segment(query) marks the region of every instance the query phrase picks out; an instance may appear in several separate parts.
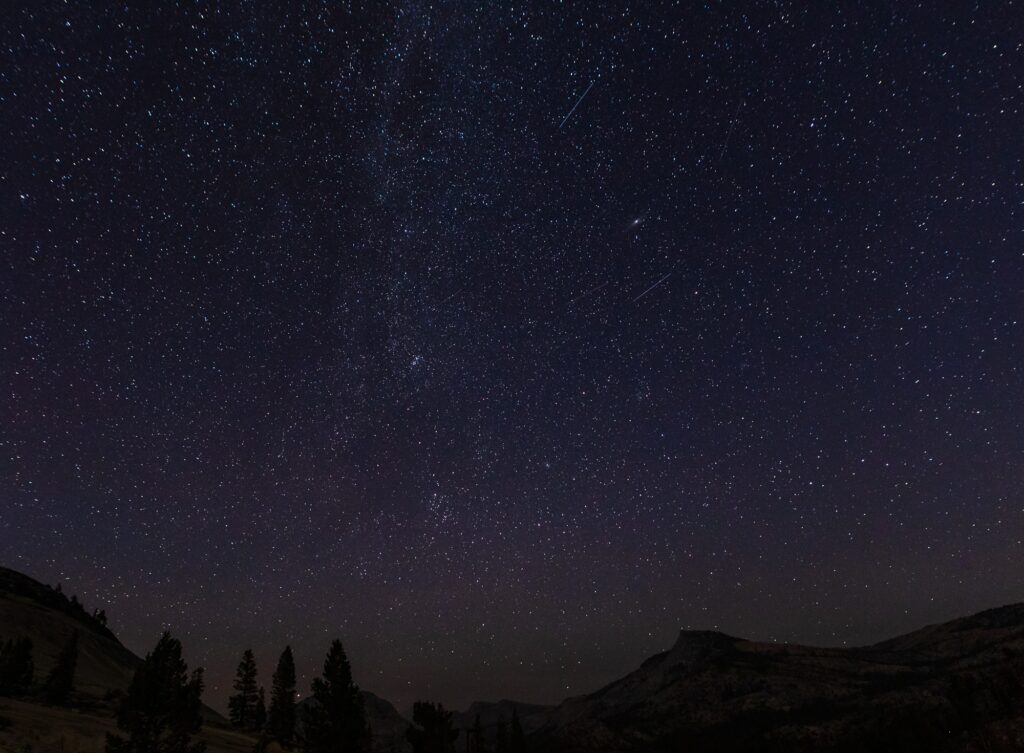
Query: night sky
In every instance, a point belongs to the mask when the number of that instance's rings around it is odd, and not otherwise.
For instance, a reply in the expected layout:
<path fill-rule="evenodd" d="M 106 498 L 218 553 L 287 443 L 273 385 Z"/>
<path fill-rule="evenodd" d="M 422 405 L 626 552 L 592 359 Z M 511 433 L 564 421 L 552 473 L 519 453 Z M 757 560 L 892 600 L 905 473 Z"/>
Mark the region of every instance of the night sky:
<path fill-rule="evenodd" d="M 417 697 L 458 705 L 502 696 L 545 703 L 595 689 L 672 644 L 680 627 L 715 628 L 746 637 L 836 645 L 862 643 L 1024 597 L 1024 7 L 1003 3 L 671 3 L 259 2 L 72 3 L 37 1 L 6 7 L 0 41 L 0 561 L 104 608 L 126 646 L 144 653 L 166 626 L 207 671 L 207 703 L 222 709 L 241 649 L 254 647 L 265 684 L 285 642 L 294 646 L 304 693 L 333 636 L 345 640 L 358 683 L 405 708 Z"/>

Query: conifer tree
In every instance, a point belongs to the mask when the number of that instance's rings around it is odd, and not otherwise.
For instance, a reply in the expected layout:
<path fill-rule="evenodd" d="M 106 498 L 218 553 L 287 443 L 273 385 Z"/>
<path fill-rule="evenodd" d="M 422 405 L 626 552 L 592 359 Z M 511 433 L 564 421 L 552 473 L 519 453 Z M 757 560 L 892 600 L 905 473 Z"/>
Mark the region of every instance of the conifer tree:
<path fill-rule="evenodd" d="M 16 683 L 14 678 L 15 672 L 14 647 L 15 639 L 9 639 L 0 644 L 0 696 L 7 696 L 16 694 L 14 687 Z"/>
<path fill-rule="evenodd" d="M 483 730 L 479 713 L 475 717 L 474 725 L 472 731 L 473 738 L 472 749 L 473 753 L 484 753 L 484 747 Z"/>
<path fill-rule="evenodd" d="M 181 655 L 181 643 L 165 632 L 153 650 L 148 654 L 136 671 L 118 712 L 117 723 L 124 736 L 107 734 L 106 753 L 203 753 L 206 743 L 192 739 L 199 732 L 202 722 L 200 700 L 203 688 L 202 668 L 197 669 L 190 675 Z"/>
<path fill-rule="evenodd" d="M 511 753 L 525 753 L 526 749 L 526 745 L 525 736 L 518 716 L 517 709 L 513 706 L 513 713 L 510 727 L 509 748 Z"/>
<path fill-rule="evenodd" d="M 14 662 L 14 669 L 13 676 L 16 683 L 15 687 L 23 693 L 28 692 L 34 679 L 33 641 L 29 638 L 25 636 L 16 642 L 13 650 Z"/>
<path fill-rule="evenodd" d="M 265 701 L 265 695 L 264 688 L 260 686 L 258 692 L 257 701 L 254 713 L 254 719 L 253 728 L 257 731 L 263 731 L 266 726 L 267 720 L 267 709 Z"/>
<path fill-rule="evenodd" d="M 74 680 L 78 655 L 78 634 L 76 630 L 72 635 L 58 656 L 55 664 L 45 681 L 43 688 L 43 697 L 47 703 L 55 705 L 63 705 L 67 703 L 74 686 Z"/>
<path fill-rule="evenodd" d="M 496 753 L 510 753 L 509 748 L 508 726 L 503 718 L 499 718 L 497 723 L 496 738 L 496 745 L 495 749 Z"/>
<path fill-rule="evenodd" d="M 249 730 L 256 728 L 255 720 L 257 704 L 259 700 L 258 688 L 256 680 L 257 669 L 252 649 L 246 649 L 238 666 L 233 686 L 236 694 L 230 697 L 228 702 L 230 722 L 239 729 Z"/>
<path fill-rule="evenodd" d="M 0 696 L 12 696 L 21 695 L 29 691 L 34 675 L 34 666 L 32 654 L 33 643 L 30 638 L 23 637 L 15 639 L 10 639 L 0 646 Z"/>
<path fill-rule="evenodd" d="M 271 703 L 268 712 L 267 728 L 271 737 L 284 747 L 291 747 L 295 738 L 296 707 L 295 698 L 296 682 L 294 660 L 290 647 L 286 646 L 280 658 L 272 679 Z"/>
<path fill-rule="evenodd" d="M 453 713 L 445 710 L 443 704 L 435 704 L 428 702 L 415 702 L 413 709 L 413 723 L 419 727 L 411 726 L 406 733 L 406 738 L 412 744 L 414 753 L 455 753 L 455 744 L 459 731 L 454 728 L 452 720 Z"/>
<path fill-rule="evenodd" d="M 312 687 L 313 702 L 306 709 L 304 724 L 304 750 L 308 753 L 355 753 L 368 749 L 369 736 L 363 699 L 358 687 L 353 682 L 350 664 L 340 640 L 334 640 L 325 659 L 322 676 L 313 680 Z"/>

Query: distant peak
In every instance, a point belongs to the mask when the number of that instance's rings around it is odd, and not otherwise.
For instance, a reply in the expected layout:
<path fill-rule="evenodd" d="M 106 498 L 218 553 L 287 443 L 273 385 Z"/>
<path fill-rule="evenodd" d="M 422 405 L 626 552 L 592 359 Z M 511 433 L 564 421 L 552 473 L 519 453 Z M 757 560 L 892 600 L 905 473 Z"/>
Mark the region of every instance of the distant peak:
<path fill-rule="evenodd" d="M 717 631 L 699 630 L 681 630 L 677 639 L 667 656 L 668 661 L 673 664 L 684 664 L 691 665 L 715 656 L 719 656 L 731 651 L 735 644 L 741 640 Z"/>
<path fill-rule="evenodd" d="M 693 630 L 681 629 L 678 637 L 675 646 L 686 645 L 730 645 L 741 640 L 718 631 L 706 630 Z"/>
<path fill-rule="evenodd" d="M 1009 628 L 1024 625 L 1024 603 L 1013 603 L 999 607 L 986 610 L 952 623 L 958 627 L 965 626 L 987 628 Z"/>

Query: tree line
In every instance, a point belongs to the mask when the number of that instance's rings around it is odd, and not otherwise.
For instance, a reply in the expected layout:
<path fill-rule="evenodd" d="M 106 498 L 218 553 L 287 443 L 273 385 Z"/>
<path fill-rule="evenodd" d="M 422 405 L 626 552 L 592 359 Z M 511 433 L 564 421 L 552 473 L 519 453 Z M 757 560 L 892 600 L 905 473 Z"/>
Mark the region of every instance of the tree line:
<path fill-rule="evenodd" d="M 279 659 L 272 680 L 270 706 L 266 706 L 264 688 L 258 684 L 255 658 L 251 649 L 245 649 L 237 668 L 233 688 L 235 692 L 228 700 L 229 716 L 232 725 L 241 730 L 261 735 L 257 749 L 265 748 L 270 739 L 287 749 L 299 748 L 304 753 L 361 753 L 372 748 L 373 731 L 366 717 L 364 698 L 353 681 L 350 663 L 340 640 L 334 640 L 324 662 L 322 675 L 313 680 L 311 698 L 303 704 L 301 718 L 295 702 L 296 690 L 294 659 L 290 647 L 286 646 Z M 454 753 L 460 731 L 454 728 L 452 712 L 445 709 L 442 703 L 416 702 L 413 708 L 413 723 L 404 735 L 415 753 Z M 497 726 L 494 753 L 527 753 L 525 737 L 517 712 L 513 710 L 511 726 L 500 720 Z M 471 753 L 486 753 L 490 751 L 478 715 L 474 727 L 466 731 L 466 752 Z"/>
<path fill-rule="evenodd" d="M 0 644 L 0 697 L 15 697 L 34 696 L 51 705 L 66 706 L 71 699 L 78 659 L 78 633 L 76 630 L 60 651 L 51 670 L 37 689 L 34 685 L 35 675 L 35 665 L 32 639 L 25 637 L 10 639 Z"/>
<path fill-rule="evenodd" d="M 415 753 L 454 753 L 460 730 L 455 729 L 452 721 L 453 713 L 445 710 L 443 704 L 435 704 L 428 702 L 416 702 L 413 709 L 414 726 L 407 731 L 406 738 L 411 743 Z M 465 730 L 465 749 L 467 753 L 525 753 L 528 748 L 517 711 L 514 707 L 510 724 L 500 717 L 496 726 L 493 749 L 488 743 L 479 714 L 476 715 L 473 727 Z"/>
<path fill-rule="evenodd" d="M 238 665 L 228 706 L 231 725 L 259 738 L 253 753 L 264 751 L 272 740 L 285 749 L 310 753 L 367 753 L 372 748 L 373 732 L 367 719 L 363 695 L 353 680 L 351 667 L 341 640 L 332 641 L 320 675 L 312 681 L 311 696 L 300 708 L 296 701 L 296 671 L 291 647 L 285 646 L 273 674 L 269 704 L 259 683 L 253 650 L 245 649 Z M 206 743 L 195 739 L 202 725 L 203 668 L 188 672 L 180 641 L 165 632 L 137 668 L 118 706 L 116 716 L 119 733 L 107 735 L 106 753 L 203 753 Z M 32 639 L 21 637 L 0 644 L 0 696 L 35 696 L 52 705 L 68 705 L 72 698 L 78 655 L 78 634 L 76 630 L 63 648 L 39 689 L 33 687 L 35 668 Z M 413 705 L 413 723 L 404 734 L 415 753 L 454 753 L 460 732 L 453 725 L 453 713 L 440 704 L 422 701 Z M 503 720 L 498 723 L 493 753 L 526 753 L 526 740 L 515 710 L 509 727 Z M 493 749 L 488 745 L 478 715 L 474 727 L 465 731 L 466 753 L 488 753 Z"/>

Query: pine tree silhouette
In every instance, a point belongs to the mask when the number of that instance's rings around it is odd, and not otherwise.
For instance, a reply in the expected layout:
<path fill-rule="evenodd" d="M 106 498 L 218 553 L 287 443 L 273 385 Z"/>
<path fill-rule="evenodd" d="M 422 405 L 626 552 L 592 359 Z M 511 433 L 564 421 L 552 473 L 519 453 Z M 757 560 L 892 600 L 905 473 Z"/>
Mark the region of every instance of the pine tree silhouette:
<path fill-rule="evenodd" d="M 475 717 L 474 725 L 472 731 L 473 740 L 472 747 L 472 753 L 484 753 L 484 747 L 483 730 L 479 713 Z"/>
<path fill-rule="evenodd" d="M 509 741 L 507 724 L 503 718 L 499 718 L 497 725 L 495 749 L 496 753 L 510 753 L 509 746 Z"/>
<path fill-rule="evenodd" d="M 55 705 L 65 705 L 68 701 L 73 688 L 78 655 L 78 634 L 76 630 L 58 655 L 55 665 L 46 679 L 43 688 L 43 698 L 47 703 Z"/>
<path fill-rule="evenodd" d="M 23 637 L 14 645 L 14 671 L 13 676 L 16 682 L 16 687 L 23 692 L 27 692 L 31 686 L 34 678 L 33 643 L 29 637 Z"/>
<path fill-rule="evenodd" d="M 233 686 L 236 694 L 231 696 L 228 701 L 229 717 L 232 724 L 240 729 L 249 730 L 256 728 L 255 720 L 257 704 L 259 700 L 257 681 L 257 669 L 252 649 L 246 649 L 237 668 L 235 680 Z"/>
<path fill-rule="evenodd" d="M 268 712 L 267 728 L 271 737 L 284 747 L 290 747 L 294 744 L 296 715 L 295 690 L 296 684 L 294 659 L 290 647 L 286 646 L 281 655 L 272 679 L 271 703 Z"/>
<path fill-rule="evenodd" d="M 510 728 L 510 734 L 509 745 L 510 753 L 525 753 L 526 749 L 526 745 L 525 736 L 518 716 L 517 709 L 513 706 L 513 713 Z"/>
<path fill-rule="evenodd" d="M 362 695 L 352 679 L 351 667 L 340 640 L 334 640 L 325 659 L 322 676 L 313 680 L 312 687 L 313 702 L 307 707 L 304 723 L 304 752 L 309 753 L 354 753 L 367 750 L 369 746 L 369 734 Z"/>
<path fill-rule="evenodd" d="M 460 731 L 454 729 L 452 721 L 453 713 L 445 710 L 443 704 L 435 704 L 428 702 L 415 702 L 413 709 L 413 721 L 419 728 L 412 726 L 406 732 L 406 739 L 412 744 L 414 753 L 455 753 L 455 742 Z"/>
<path fill-rule="evenodd" d="M 0 646 L 0 696 L 13 696 L 27 693 L 32 683 L 34 675 L 34 664 L 32 654 L 33 644 L 30 638 L 23 637 L 15 639 L 10 639 Z"/>
<path fill-rule="evenodd" d="M 267 720 L 267 709 L 265 701 L 264 687 L 260 686 L 258 692 L 256 707 L 254 711 L 253 728 L 257 731 L 263 731 L 266 726 Z"/>
<path fill-rule="evenodd" d="M 106 753 L 203 753 L 206 743 L 192 740 L 193 736 L 199 732 L 202 722 L 200 700 L 203 688 L 202 668 L 197 669 L 189 676 L 186 663 L 181 658 L 181 643 L 165 632 L 137 669 L 117 715 L 118 727 L 126 736 L 107 734 Z"/>

